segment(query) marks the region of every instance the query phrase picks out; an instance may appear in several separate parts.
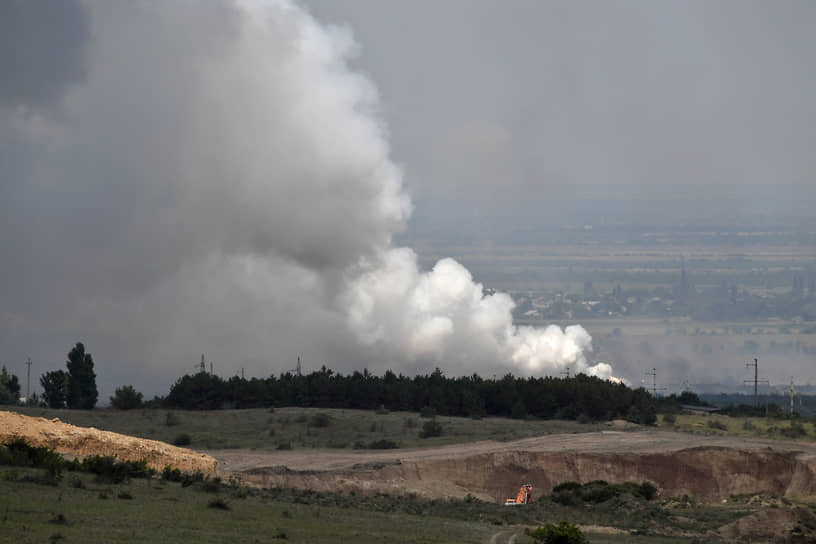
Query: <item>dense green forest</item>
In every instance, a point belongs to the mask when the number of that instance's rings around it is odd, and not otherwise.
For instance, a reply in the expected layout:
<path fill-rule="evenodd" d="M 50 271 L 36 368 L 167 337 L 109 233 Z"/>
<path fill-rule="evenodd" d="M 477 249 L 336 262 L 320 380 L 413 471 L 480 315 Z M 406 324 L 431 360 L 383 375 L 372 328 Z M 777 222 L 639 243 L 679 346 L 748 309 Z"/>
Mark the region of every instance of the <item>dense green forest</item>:
<path fill-rule="evenodd" d="M 594 421 L 621 418 L 649 425 L 655 421 L 655 406 L 651 395 L 643 389 L 635 389 L 598 378 L 581 375 L 570 378 L 537 377 L 521 378 L 509 374 L 499 379 L 484 379 L 475 374 L 471 376 L 450 378 L 437 369 L 432 374 L 409 377 L 389 371 L 380 377 L 366 371 L 344 375 L 324 368 L 305 375 L 288 373 L 263 379 L 244 379 L 236 376 L 226 380 L 205 372 L 184 376 L 175 383 L 162 403 L 167 406 L 186 409 L 249 408 L 271 406 L 281 406 L 418 411 L 442 415 L 474 417 L 488 416 L 554 418 Z"/>

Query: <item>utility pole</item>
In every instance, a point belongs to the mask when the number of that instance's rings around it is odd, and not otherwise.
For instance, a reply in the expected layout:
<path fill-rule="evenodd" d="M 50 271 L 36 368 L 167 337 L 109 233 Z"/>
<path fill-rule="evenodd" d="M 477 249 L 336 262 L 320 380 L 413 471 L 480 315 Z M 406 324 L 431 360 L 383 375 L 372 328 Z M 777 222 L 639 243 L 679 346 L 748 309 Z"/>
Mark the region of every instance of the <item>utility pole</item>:
<path fill-rule="evenodd" d="M 657 374 L 656 372 L 656 368 L 652 368 L 652 372 L 648 372 L 644 375 L 649 376 L 653 377 L 653 395 L 656 399 L 658 389 L 659 390 L 664 390 L 665 388 L 666 387 L 662 387 L 658 388 L 656 378 Z"/>
<path fill-rule="evenodd" d="M 747 369 L 753 367 L 754 371 L 754 379 L 745 379 L 743 383 L 753 383 L 754 387 L 754 407 L 757 408 L 759 407 L 758 398 L 758 383 L 768 384 L 768 380 L 759 380 L 758 375 L 758 359 L 754 357 L 754 362 L 745 364 Z"/>
<path fill-rule="evenodd" d="M 790 386 L 790 414 L 792 417 L 794 410 L 794 397 L 795 393 L 794 388 L 794 379 L 795 378 L 791 377 Z"/>
<path fill-rule="evenodd" d="M 205 357 L 203 353 L 202 353 L 201 357 L 200 366 L 200 372 L 202 373 L 206 373 L 206 368 Z"/>
<path fill-rule="evenodd" d="M 27 365 L 27 383 L 26 396 L 27 402 L 30 397 L 30 373 L 32 362 L 30 357 L 28 357 L 25 364 Z"/>
<path fill-rule="evenodd" d="M 565 370 L 566 371 L 564 371 L 560 373 L 561 375 L 566 377 L 566 379 L 569 379 L 570 377 L 570 368 L 568 365 Z"/>

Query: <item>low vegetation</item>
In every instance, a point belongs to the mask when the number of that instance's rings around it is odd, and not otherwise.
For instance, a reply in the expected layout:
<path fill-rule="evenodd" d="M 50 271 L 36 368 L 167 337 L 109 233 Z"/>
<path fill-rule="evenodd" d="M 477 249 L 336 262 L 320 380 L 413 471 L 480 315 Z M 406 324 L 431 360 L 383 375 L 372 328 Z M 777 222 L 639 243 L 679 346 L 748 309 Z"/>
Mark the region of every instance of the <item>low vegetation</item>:
<path fill-rule="evenodd" d="M 812 419 L 805 420 L 787 417 L 731 417 L 727 415 L 719 414 L 701 415 L 681 413 L 681 414 L 666 414 L 661 417 L 660 426 L 669 427 L 673 430 L 695 433 L 718 434 L 724 434 L 786 440 L 816 440 L 816 431 Z"/>
<path fill-rule="evenodd" d="M 185 474 L 169 469 L 147 478 L 131 478 L 116 482 L 98 479 L 93 472 L 75 472 L 71 479 L 45 484 L 47 468 L 0 466 L 0 502 L 4 533 L 20 536 L 19 542 L 48 542 L 59 525 L 60 541 L 157 542 L 291 541 L 296 542 L 406 542 L 410 541 L 484 543 L 500 531 L 506 539 L 515 534 L 517 544 L 540 542 L 690 542 L 727 523 L 758 510 L 749 499 L 724 506 L 688 506 L 675 501 L 647 500 L 643 494 L 644 484 L 625 484 L 603 501 L 596 495 L 592 502 L 566 506 L 545 496 L 526 506 L 512 508 L 466 496 L 461 499 L 429 500 L 412 495 L 402 496 L 379 494 L 330 493 L 280 488 L 262 489 L 240 487 L 235 481 L 225 482 L 199 474 Z M 599 535 L 578 527 L 615 526 L 622 535 Z M 597 483 L 566 486 L 560 491 L 614 487 Z"/>
<path fill-rule="evenodd" d="M 578 526 L 563 520 L 556 525 L 550 522 L 533 530 L 527 529 L 524 533 L 533 539 L 536 543 L 547 544 L 583 544 L 588 542 L 588 541 Z"/>
<path fill-rule="evenodd" d="M 638 484 L 631 482 L 620 484 L 610 484 L 602 480 L 598 480 L 583 484 L 573 481 L 561 483 L 553 488 L 551 497 L 554 502 L 565 505 L 581 506 L 588 502 L 596 504 L 605 502 L 625 494 L 647 501 L 655 499 L 657 495 L 657 488 L 649 482 Z"/>
<path fill-rule="evenodd" d="M 214 449 L 256 448 L 267 449 L 332 448 L 375 448 L 392 443 L 402 448 L 431 447 L 447 444 L 487 440 L 505 441 L 546 434 L 572 432 L 590 432 L 608 428 L 604 423 L 581 424 L 575 421 L 534 419 L 518 420 L 494 417 L 472 418 L 437 416 L 431 420 L 422 418 L 416 413 L 391 411 L 301 408 L 278 408 L 271 412 L 267 409 L 192 411 L 154 409 L 120 410 L 55 410 L 44 408 L 17 407 L 16 411 L 22 414 L 50 419 L 57 417 L 67 423 L 162 441 L 171 444 L 191 440 L 186 447 L 209 450 Z M 420 437 L 428 421 L 434 421 L 433 435 L 439 430 L 438 436 Z"/>

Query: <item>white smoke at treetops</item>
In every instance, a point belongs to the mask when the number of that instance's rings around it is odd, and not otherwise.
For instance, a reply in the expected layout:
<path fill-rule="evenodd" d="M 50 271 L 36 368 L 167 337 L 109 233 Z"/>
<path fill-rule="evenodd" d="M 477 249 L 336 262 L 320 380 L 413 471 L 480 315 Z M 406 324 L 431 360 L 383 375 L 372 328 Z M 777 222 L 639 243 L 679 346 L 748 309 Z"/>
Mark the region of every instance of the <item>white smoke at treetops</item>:
<path fill-rule="evenodd" d="M 500 293 L 486 295 L 481 284 L 474 282 L 469 271 L 453 259 L 447 258 L 438 261 L 431 271 L 424 272 L 419 270 L 415 253 L 409 248 L 388 248 L 350 284 L 347 295 L 350 324 L 363 343 L 370 345 L 383 345 L 414 358 L 455 363 L 461 369 L 471 364 L 483 368 L 486 361 L 497 361 L 511 366 L 525 374 L 552 374 L 571 364 L 577 371 L 608 378 L 611 374 L 611 366 L 602 362 L 588 367 L 584 353 L 591 348 L 591 337 L 580 325 L 567 326 L 565 330 L 553 325 L 543 328 L 515 326 L 512 322 L 513 301 L 508 294 Z"/>
<path fill-rule="evenodd" d="M 292 368 L 296 356 L 341 370 L 359 368 L 420 371 L 436 367 L 453 374 L 512 371 L 523 374 L 555 374 L 570 364 L 573 370 L 609 378 L 610 365 L 586 363 L 592 340 L 582 326 L 534 328 L 513 325 L 511 298 L 505 294 L 488 294 L 456 260 L 442 259 L 430 271 L 421 271 L 412 249 L 393 247 L 393 235 L 403 229 L 412 210 L 399 167 L 392 161 L 375 85 L 347 65 L 359 50 L 348 29 L 321 25 L 306 10 L 287 1 L 181 2 L 99 2 L 70 3 L 88 21 L 74 51 L 60 73 L 37 81 L 38 62 L 25 63 L 27 77 L 5 97 L 0 85 L 0 175 L 0 209 L 8 220 L 0 238 L 4 260 L 0 340 L 52 347 L 40 357 L 57 358 L 74 340 L 85 339 L 104 373 L 104 361 L 118 361 L 120 375 L 108 379 L 144 387 L 144 376 L 173 377 L 191 369 L 202 350 L 218 362 L 261 375 Z M 36 27 L 26 30 L 36 44 Z M 28 99 L 24 83 L 32 80 Z M 54 29 L 42 24 L 43 35 Z"/>

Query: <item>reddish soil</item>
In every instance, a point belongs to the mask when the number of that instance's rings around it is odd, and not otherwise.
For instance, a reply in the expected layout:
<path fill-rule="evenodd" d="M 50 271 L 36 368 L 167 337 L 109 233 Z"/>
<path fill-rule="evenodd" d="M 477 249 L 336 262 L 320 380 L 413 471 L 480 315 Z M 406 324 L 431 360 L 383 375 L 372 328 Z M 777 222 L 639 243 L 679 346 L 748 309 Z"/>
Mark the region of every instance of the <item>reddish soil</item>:
<path fill-rule="evenodd" d="M 500 501 L 515 491 L 520 483 L 533 483 L 536 493 L 548 494 L 554 485 L 569 480 L 584 482 L 600 479 L 613 483 L 648 480 L 657 485 L 663 497 L 692 494 L 704 500 L 715 501 L 737 494 L 765 492 L 795 498 L 807 498 L 816 494 L 816 445 L 808 443 L 697 435 L 647 430 L 629 432 L 607 431 L 595 433 L 550 435 L 509 442 L 481 442 L 428 449 L 411 449 L 374 452 L 370 451 L 316 450 L 270 451 L 223 450 L 210 452 L 218 461 L 218 475 L 231 476 L 254 485 L 400 494 L 414 493 L 428 497 L 461 497 L 469 493 L 486 500 Z"/>

